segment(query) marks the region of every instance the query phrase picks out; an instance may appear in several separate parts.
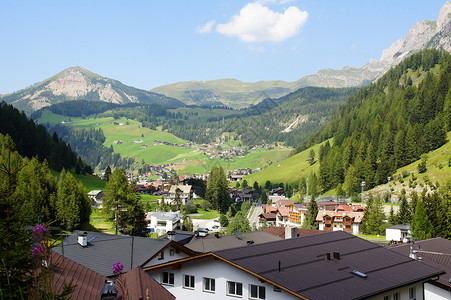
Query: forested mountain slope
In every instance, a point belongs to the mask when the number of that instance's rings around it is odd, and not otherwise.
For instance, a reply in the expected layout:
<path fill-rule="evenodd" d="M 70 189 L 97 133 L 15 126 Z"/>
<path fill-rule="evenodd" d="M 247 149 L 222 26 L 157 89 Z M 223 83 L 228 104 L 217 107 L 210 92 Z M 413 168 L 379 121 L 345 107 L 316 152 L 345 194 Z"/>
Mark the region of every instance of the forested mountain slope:
<path fill-rule="evenodd" d="M 361 89 L 339 108 L 333 119 L 327 126 L 297 149 L 299 151 L 312 145 L 333 137 L 334 141 L 333 145 L 326 144 L 320 148 L 319 155 L 320 166 L 319 173 L 319 184 L 322 191 L 326 191 L 340 184 L 348 195 L 359 192 L 361 180 L 366 182 L 366 189 L 370 189 L 376 185 L 387 182 L 387 178 L 397 169 L 419 159 L 422 154 L 437 148 L 446 143 L 446 132 L 451 129 L 451 57 L 448 52 L 435 50 L 425 50 L 407 58 L 400 64 L 388 72 L 376 82 Z"/>
<path fill-rule="evenodd" d="M 38 125 L 32 120 L 27 118 L 25 114 L 12 106 L 4 102 L 0 102 L 0 133 L 6 135 L 10 136 L 15 144 L 15 148 L 21 156 L 31 158 L 36 156 L 41 162 L 47 160 L 49 167 L 55 170 L 60 171 L 63 167 L 67 170 L 75 167 L 79 173 L 92 172 L 91 167 L 86 164 L 76 153 L 72 151 L 71 146 L 67 144 L 55 134 L 51 136 L 43 125 Z"/>

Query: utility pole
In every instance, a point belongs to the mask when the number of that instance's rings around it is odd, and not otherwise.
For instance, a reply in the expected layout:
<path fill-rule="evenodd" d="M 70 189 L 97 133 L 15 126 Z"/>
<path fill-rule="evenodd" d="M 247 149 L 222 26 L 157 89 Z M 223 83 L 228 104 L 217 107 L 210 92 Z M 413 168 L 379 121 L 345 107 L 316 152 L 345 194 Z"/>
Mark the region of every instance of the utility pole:
<path fill-rule="evenodd" d="M 362 206 L 363 208 L 364 200 L 364 191 L 365 181 L 362 181 L 361 184 L 361 196 Z"/>
<path fill-rule="evenodd" d="M 390 182 L 391 178 L 390 176 L 386 179 L 388 179 L 388 202 L 391 203 L 391 195 Z"/>

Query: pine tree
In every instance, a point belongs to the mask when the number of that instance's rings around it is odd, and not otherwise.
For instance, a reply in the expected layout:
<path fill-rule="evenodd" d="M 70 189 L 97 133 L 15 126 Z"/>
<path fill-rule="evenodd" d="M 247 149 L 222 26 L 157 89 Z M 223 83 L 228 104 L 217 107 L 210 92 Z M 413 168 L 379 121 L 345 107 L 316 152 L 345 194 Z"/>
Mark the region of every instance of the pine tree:
<path fill-rule="evenodd" d="M 305 217 L 304 222 L 302 225 L 303 228 L 314 229 L 318 229 L 318 222 L 316 222 L 316 218 L 318 213 L 318 206 L 316 201 L 314 197 L 313 196 L 308 206 L 308 210 L 306 218 Z"/>
<path fill-rule="evenodd" d="M 402 195 L 400 199 L 400 207 L 397 216 L 397 220 L 399 223 L 400 224 L 407 225 L 405 224 L 410 224 L 412 215 L 409 206 L 409 204 L 405 196 L 406 195 Z"/>
<path fill-rule="evenodd" d="M 222 167 L 217 166 L 212 168 L 209 179 L 208 185 L 206 190 L 205 199 L 212 205 L 213 209 L 219 210 L 224 213 L 228 208 L 231 202 L 228 187 L 228 182 L 224 171 Z M 244 181 L 243 184 L 244 187 Z"/>
<path fill-rule="evenodd" d="M 431 235 L 432 227 L 431 222 L 430 222 L 423 202 L 420 198 L 417 203 L 414 216 L 411 224 L 412 232 L 415 239 L 416 240 L 422 240 L 426 239 L 431 238 L 432 234 Z"/>

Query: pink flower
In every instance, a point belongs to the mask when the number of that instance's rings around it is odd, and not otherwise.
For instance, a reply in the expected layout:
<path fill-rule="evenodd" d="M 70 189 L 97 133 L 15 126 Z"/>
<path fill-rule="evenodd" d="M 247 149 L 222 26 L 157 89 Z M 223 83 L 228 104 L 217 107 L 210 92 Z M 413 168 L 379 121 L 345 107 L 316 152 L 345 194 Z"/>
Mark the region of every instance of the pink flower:
<path fill-rule="evenodd" d="M 122 274 L 121 273 L 124 267 L 120 261 L 118 263 L 114 263 L 113 266 L 113 273 L 116 275 Z"/>
<path fill-rule="evenodd" d="M 41 258 L 44 254 L 44 247 L 42 243 L 39 244 L 34 246 L 32 250 L 32 257 L 35 258 Z"/>
<path fill-rule="evenodd" d="M 42 234 L 47 232 L 47 230 L 43 225 L 39 224 L 34 228 L 33 229 L 33 234 L 37 235 L 35 236 L 40 236 Z"/>

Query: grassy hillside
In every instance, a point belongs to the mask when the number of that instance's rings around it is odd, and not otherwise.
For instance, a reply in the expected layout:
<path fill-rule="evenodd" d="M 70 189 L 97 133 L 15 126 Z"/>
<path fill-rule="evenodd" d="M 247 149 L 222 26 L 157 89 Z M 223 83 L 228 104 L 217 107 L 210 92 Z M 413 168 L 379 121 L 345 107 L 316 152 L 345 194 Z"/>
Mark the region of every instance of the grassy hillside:
<path fill-rule="evenodd" d="M 310 166 L 308 159 L 312 148 L 317 154 L 321 145 L 322 144 L 317 144 L 282 161 L 278 164 L 274 164 L 263 170 L 245 177 L 248 183 L 251 184 L 256 181 L 261 185 L 264 185 L 267 180 L 268 180 L 274 183 L 281 182 L 288 183 L 291 185 L 297 185 L 301 177 L 305 175 L 308 176 L 313 172 L 318 173 L 319 163 L 317 162 Z"/>

